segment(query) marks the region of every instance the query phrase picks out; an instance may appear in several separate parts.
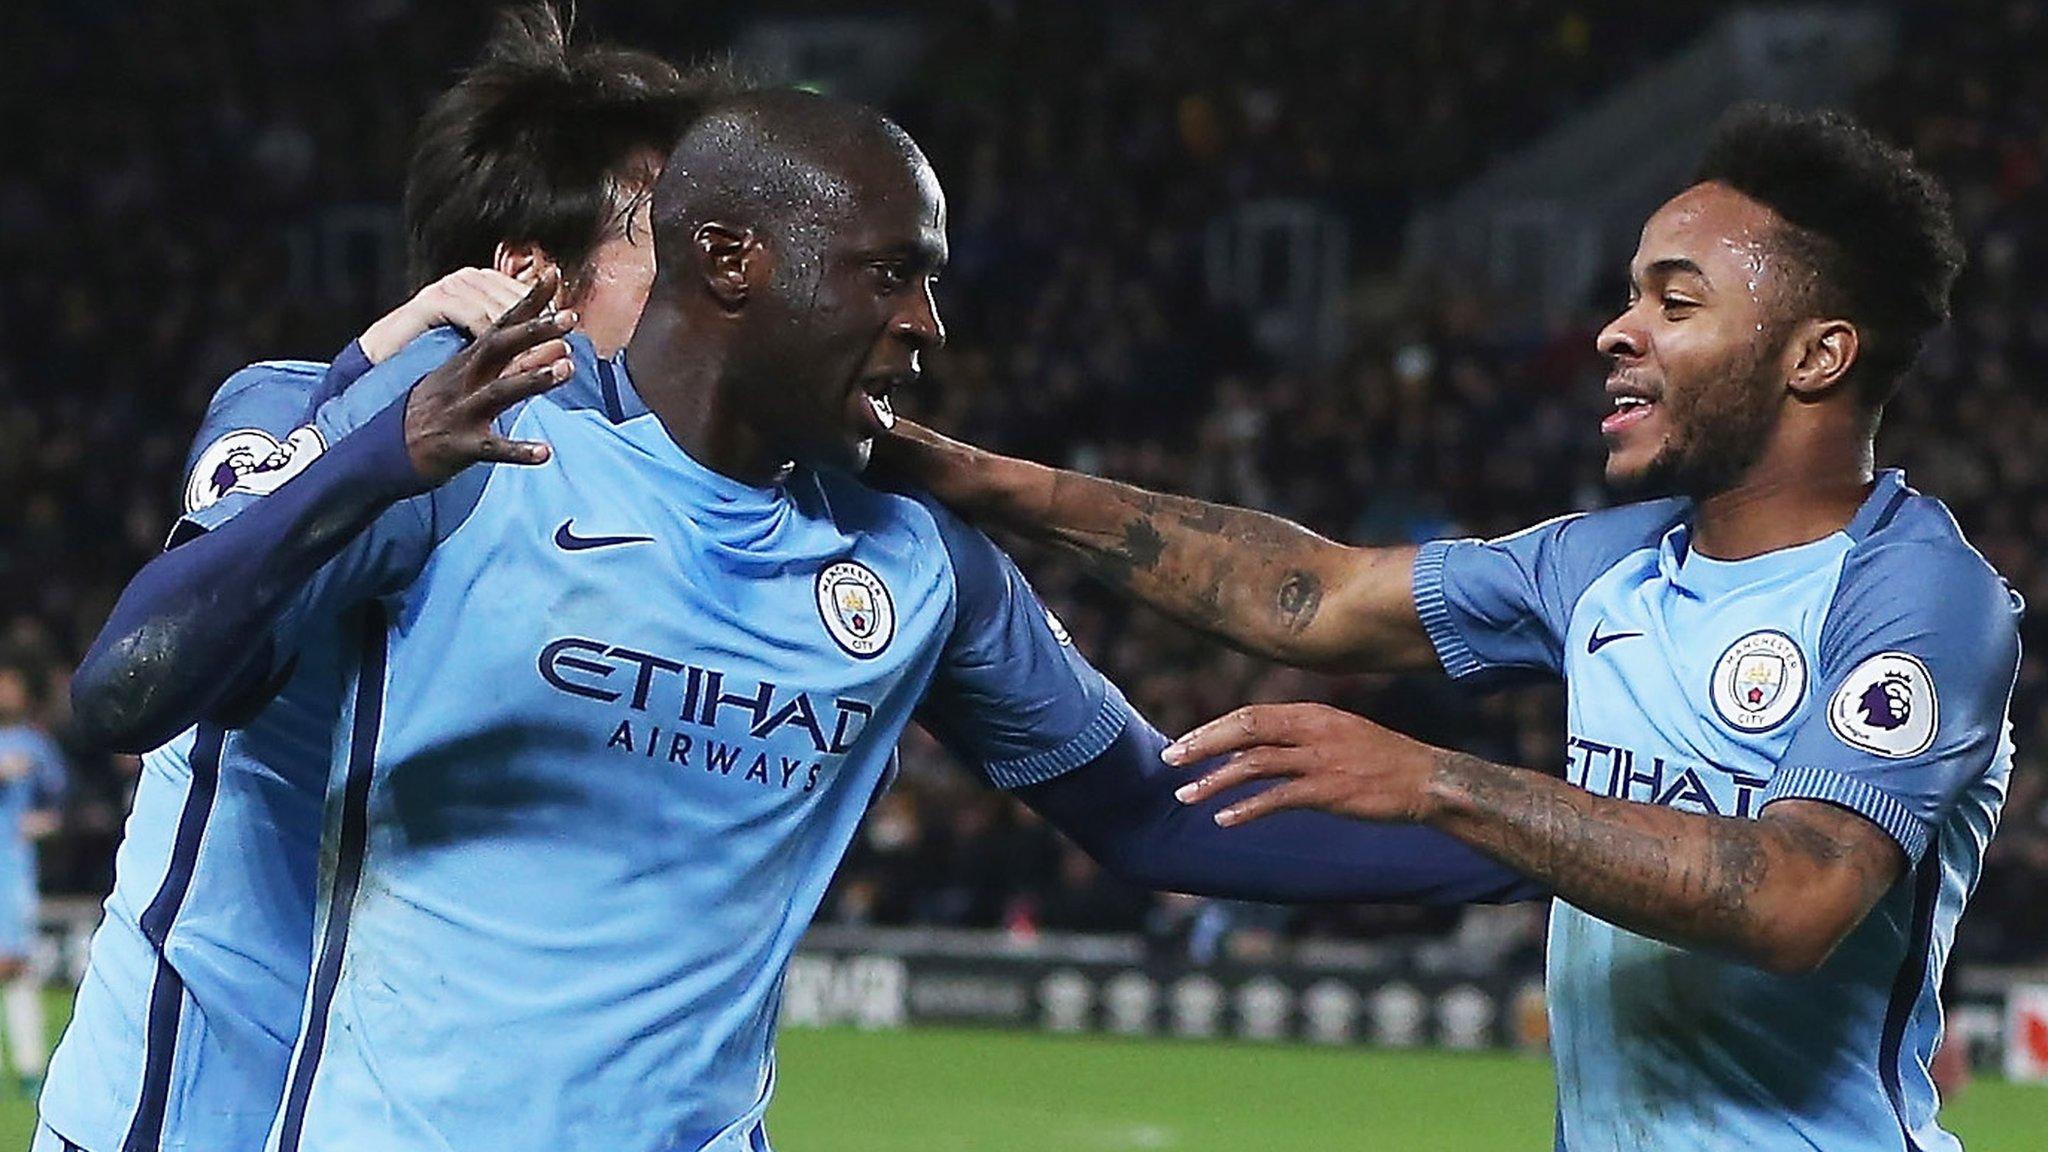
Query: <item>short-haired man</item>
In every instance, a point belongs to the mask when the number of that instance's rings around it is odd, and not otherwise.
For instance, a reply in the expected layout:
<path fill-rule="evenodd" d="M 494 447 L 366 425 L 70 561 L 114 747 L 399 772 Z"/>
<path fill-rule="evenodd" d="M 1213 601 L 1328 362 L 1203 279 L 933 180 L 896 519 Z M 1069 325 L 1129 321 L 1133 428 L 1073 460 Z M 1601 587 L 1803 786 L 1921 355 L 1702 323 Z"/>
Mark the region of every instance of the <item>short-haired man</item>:
<path fill-rule="evenodd" d="M 1725 121 L 1695 182 L 1649 218 L 1630 269 L 1630 304 L 1597 339 L 1610 362 L 1607 478 L 1618 488 L 1677 495 L 1558 519 L 1496 541 L 1437 541 L 1415 549 L 1345 548 L 1271 517 L 1155 494 L 982 453 L 907 427 L 893 459 L 956 506 L 1078 551 L 1111 583 L 1195 625 L 1292 664 L 1386 670 L 1442 669 L 1461 681 L 1561 675 L 1570 693 L 1566 781 L 1429 747 L 1332 708 L 1296 705 L 1245 708 L 1187 735 L 1167 753 L 1173 763 L 1233 755 L 1183 790 L 1192 803 L 1230 802 L 1218 819 L 1233 826 L 1291 807 L 1442 828 L 1554 890 L 1547 983 L 1559 1088 L 1561 1149 L 1950 1149 L 1927 1068 L 1939 1035 L 1941 966 L 2001 804 L 2011 759 L 2006 712 L 2018 665 L 2017 600 L 1936 501 L 1873 469 L 1873 439 L 1884 405 L 1946 309 L 1962 255 L 1944 194 L 1908 157 L 1838 116 L 1753 107 Z"/>

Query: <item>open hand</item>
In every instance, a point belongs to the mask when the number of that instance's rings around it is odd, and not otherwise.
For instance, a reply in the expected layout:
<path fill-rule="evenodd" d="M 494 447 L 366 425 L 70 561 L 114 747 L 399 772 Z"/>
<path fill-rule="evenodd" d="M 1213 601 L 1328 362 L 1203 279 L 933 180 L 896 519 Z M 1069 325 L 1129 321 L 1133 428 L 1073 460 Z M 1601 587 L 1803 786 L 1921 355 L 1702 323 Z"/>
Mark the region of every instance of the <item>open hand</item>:
<path fill-rule="evenodd" d="M 429 485 L 438 485 L 476 462 L 536 465 L 549 459 L 549 447 L 541 442 L 509 440 L 498 434 L 493 421 L 512 405 L 553 388 L 574 373 L 564 337 L 578 319 L 572 310 L 540 315 L 557 293 L 558 277 L 549 270 L 518 303 L 477 340 L 419 381 L 409 392 L 405 413 L 405 444 L 414 467 Z"/>
<path fill-rule="evenodd" d="M 1422 823 L 1428 812 L 1428 782 L 1436 761 L 1436 750 L 1351 713 L 1320 704 L 1247 705 L 1183 735 L 1161 754 L 1170 765 L 1188 765 L 1216 756 L 1229 756 L 1223 764 L 1177 790 L 1176 798 L 1191 805 L 1257 780 L 1278 780 L 1274 786 L 1222 808 L 1215 821 L 1229 827 L 1287 809 L 1310 808 L 1357 819 Z"/>
<path fill-rule="evenodd" d="M 482 335 L 525 296 L 529 285 L 491 268 L 461 268 L 422 288 L 415 296 L 377 321 L 359 337 L 357 343 L 372 365 L 383 362 L 419 335 L 437 326 L 452 325 L 474 338 Z"/>

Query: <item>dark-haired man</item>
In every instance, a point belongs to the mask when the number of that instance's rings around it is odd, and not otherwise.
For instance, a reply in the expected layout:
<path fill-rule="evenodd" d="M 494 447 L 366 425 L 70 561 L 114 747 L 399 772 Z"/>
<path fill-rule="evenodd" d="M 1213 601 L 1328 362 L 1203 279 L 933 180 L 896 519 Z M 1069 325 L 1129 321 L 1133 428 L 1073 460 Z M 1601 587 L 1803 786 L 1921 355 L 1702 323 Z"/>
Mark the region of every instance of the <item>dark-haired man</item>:
<path fill-rule="evenodd" d="M 1563 676 L 1570 694 L 1566 781 L 1425 746 L 1353 716 L 1307 704 L 1244 708 L 1182 737 L 1167 758 L 1234 757 L 1182 789 L 1190 802 L 1230 801 L 1218 820 L 1233 827 L 1291 807 L 1440 827 L 1555 890 L 1547 982 L 1559 1084 L 1561 1149 L 1950 1148 L 1926 1068 L 1939 1036 L 1941 962 L 1995 822 L 2011 760 L 2005 714 L 2018 663 L 2017 602 L 1936 501 L 1873 469 L 1872 439 L 1883 407 L 1928 332 L 1942 324 L 1961 253 L 1944 195 L 1908 158 L 1840 117 L 1756 108 L 1726 120 L 1695 182 L 1649 219 L 1630 269 L 1630 305 L 1599 334 L 1613 410 L 1601 424 L 1614 486 L 1677 495 L 1554 520 L 1498 541 L 1438 541 L 1416 549 L 1346 549 L 1271 517 L 1174 498 L 989 455 L 915 430 L 889 446 L 899 464 L 961 507 L 1078 551 L 1109 581 L 1184 620 L 1276 658 L 1310 666 L 1444 671 L 1474 683 L 1526 674 Z"/>
<path fill-rule="evenodd" d="M 311 966 L 317 865 L 331 734 L 342 705 L 339 678 L 346 638 L 332 622 L 306 636 L 275 699 L 165 739 L 178 725 L 148 729 L 124 688 L 79 693 L 81 732 L 106 744 L 146 752 L 110 895 L 72 1018 L 42 1097 L 38 1147 L 138 1152 L 160 1148 L 257 1149 L 280 1102 Z M 267 361 L 234 374 L 215 396 L 188 458 L 179 540 L 213 525 L 317 463 L 335 435 L 306 415 L 375 364 L 440 355 L 438 345 L 403 351 L 416 335 L 446 325 L 481 333 L 545 274 L 563 281 L 562 302 L 581 311 L 589 335 L 608 351 L 622 346 L 643 303 L 653 264 L 646 200 L 661 159 L 695 108 L 725 81 L 713 74 L 685 74 L 652 55 L 595 45 L 573 45 L 550 9 L 508 11 L 479 61 L 425 113 L 408 176 L 405 214 L 416 297 L 370 327 L 331 364 Z M 226 585 L 180 606 L 186 615 L 247 591 Z"/>
<path fill-rule="evenodd" d="M 1011 789 L 1127 877 L 1179 888 L 1270 899 L 1512 899 L 1528 886 L 1442 834 L 1300 813 L 1242 834 L 1174 801 L 1160 736 L 1070 646 L 1006 556 L 923 495 L 876 491 L 852 477 L 893 417 L 888 399 L 944 336 L 932 290 L 946 255 L 944 198 L 930 166 L 903 130 L 870 109 L 804 93 L 763 91 L 720 103 L 684 133 L 655 191 L 656 277 L 645 314 L 622 356 L 605 359 L 580 335 L 566 340 L 574 375 L 554 393 L 492 378 L 519 349 L 562 349 L 529 301 L 505 327 L 422 378 L 406 364 L 379 368 L 321 410 L 322 427 L 349 431 L 319 463 L 201 539 L 156 559 L 125 594 L 92 657 L 147 680 L 149 700 L 207 714 L 309 621 L 362 613 L 334 787 L 333 869 L 304 1030 L 272 1143 L 278 1149 L 589 1147 L 634 1152 L 764 1149 L 776 1004 L 786 963 L 875 795 L 889 783 L 897 738 L 914 713 L 989 785 Z M 171 659 L 148 667 L 110 657 L 172 606 L 221 583 L 247 590 L 171 637 Z"/>

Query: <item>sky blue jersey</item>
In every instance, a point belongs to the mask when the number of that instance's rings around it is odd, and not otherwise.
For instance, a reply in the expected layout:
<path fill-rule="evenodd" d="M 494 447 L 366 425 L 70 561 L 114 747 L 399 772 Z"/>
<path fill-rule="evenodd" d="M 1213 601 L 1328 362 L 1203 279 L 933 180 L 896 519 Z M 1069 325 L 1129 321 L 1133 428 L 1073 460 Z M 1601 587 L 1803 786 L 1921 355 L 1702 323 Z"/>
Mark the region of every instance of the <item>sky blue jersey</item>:
<path fill-rule="evenodd" d="M 992 784 L 1016 788 L 1086 764 L 1116 740 L 1129 716 L 1121 697 L 1061 639 L 1017 570 L 984 538 L 923 498 L 873 490 L 848 477 L 800 469 L 776 487 L 748 487 L 692 461 L 638 399 L 621 361 L 601 361 L 574 335 L 575 377 L 500 419 L 504 435 L 548 441 L 554 454 L 545 466 L 475 466 L 433 492 L 393 505 L 311 580 L 275 630 L 279 638 L 343 611 L 360 612 L 334 768 L 316 958 L 305 1020 L 271 1147 L 286 1152 L 339 1149 L 601 1148 L 611 1152 L 766 1148 L 762 1123 L 774 1077 L 771 1042 L 784 967 L 871 803 L 890 778 L 897 738 L 919 705 Z M 321 428 L 399 437 L 388 408 L 421 371 L 377 369 L 321 411 Z"/>
<path fill-rule="evenodd" d="M 1446 670 L 1460 679 L 1520 674 L 1561 675 L 1568 686 L 1568 780 L 1595 793 L 1733 819 L 1752 819 L 1778 799 L 1822 800 L 1864 815 L 1897 842 L 1909 863 L 1904 875 L 1818 972 L 1790 977 L 1653 941 L 1555 901 L 1547 956 L 1549 1007 L 1559 1087 L 1559 1147 L 1578 1152 L 1650 1148 L 1754 1150 L 1768 1148 L 1948 1150 L 1959 1144 L 1936 1124 L 1938 1097 L 1927 1069 L 1942 1027 L 1937 991 L 1952 937 L 2005 796 L 2012 751 L 2007 711 L 2019 660 L 2018 598 L 1963 538 L 1945 508 L 1885 471 L 1848 527 L 1821 540 L 1739 561 L 1719 561 L 1688 550 L 1688 503 L 1660 501 L 1563 518 L 1497 541 L 1443 541 L 1424 546 L 1415 563 L 1415 600 Z"/>
<path fill-rule="evenodd" d="M 310 969 L 316 864 L 342 669 L 330 620 L 308 630 L 275 695 L 238 728 L 202 724 L 145 755 L 116 862 L 115 883 L 94 936 L 73 1015 L 55 1054 L 39 1105 L 45 1125 L 88 1152 L 258 1148 L 276 1114 Z M 279 487 L 318 457 L 329 443 L 305 415 L 369 367 L 353 344 L 331 365 L 298 361 L 259 362 L 234 374 L 217 390 L 188 455 L 180 531 L 206 527 Z"/>
<path fill-rule="evenodd" d="M 37 864 L 34 844 L 24 831 L 24 818 L 31 812 L 56 806 L 66 789 L 67 779 L 63 754 L 45 732 L 29 725 L 0 726 L 0 957 L 24 957 L 29 954 L 34 937 L 37 896 Z"/>

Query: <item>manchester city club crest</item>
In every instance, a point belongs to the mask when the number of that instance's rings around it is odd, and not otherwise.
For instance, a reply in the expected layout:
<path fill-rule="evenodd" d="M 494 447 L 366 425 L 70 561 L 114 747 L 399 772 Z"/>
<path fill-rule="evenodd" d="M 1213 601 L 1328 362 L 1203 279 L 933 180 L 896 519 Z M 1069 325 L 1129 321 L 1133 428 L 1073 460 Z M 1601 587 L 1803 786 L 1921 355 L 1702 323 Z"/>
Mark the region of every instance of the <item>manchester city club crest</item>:
<path fill-rule="evenodd" d="M 305 468 L 325 450 L 326 444 L 317 429 L 309 425 L 296 428 L 281 442 L 262 429 L 248 428 L 227 432 L 213 441 L 201 454 L 189 478 L 184 500 L 187 513 L 196 512 L 233 493 L 268 495 Z"/>
<path fill-rule="evenodd" d="M 1807 662 L 1795 641 L 1781 631 L 1763 630 L 1744 635 L 1728 647 L 1715 666 L 1711 694 L 1716 712 L 1725 723 L 1744 733 L 1763 732 L 1783 723 L 1803 703 L 1807 686 Z"/>
<path fill-rule="evenodd" d="M 821 617 L 828 632 L 839 646 L 850 654 L 862 658 L 872 657 L 884 649 L 893 637 L 895 629 L 893 602 L 885 585 L 871 569 L 857 562 L 843 561 L 828 566 L 817 576 L 816 595 Z"/>

